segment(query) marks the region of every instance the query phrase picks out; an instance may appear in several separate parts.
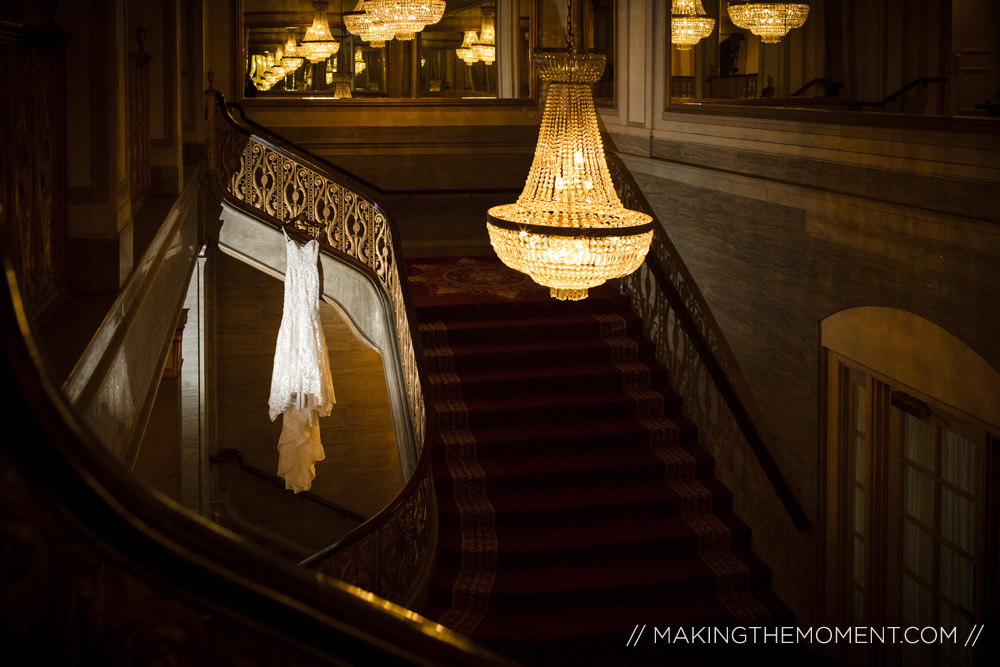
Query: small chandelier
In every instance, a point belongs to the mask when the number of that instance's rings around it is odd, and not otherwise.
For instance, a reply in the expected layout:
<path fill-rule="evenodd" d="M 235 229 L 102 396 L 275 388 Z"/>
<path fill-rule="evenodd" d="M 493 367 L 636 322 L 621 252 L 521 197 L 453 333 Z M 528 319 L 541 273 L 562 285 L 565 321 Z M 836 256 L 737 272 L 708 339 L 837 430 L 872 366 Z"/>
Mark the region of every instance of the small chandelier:
<path fill-rule="evenodd" d="M 300 68 L 305 63 L 305 59 L 297 54 L 296 42 L 293 29 L 289 27 L 289 37 L 284 48 L 284 54 L 280 61 L 281 66 L 290 74 Z"/>
<path fill-rule="evenodd" d="M 729 3 L 728 10 L 731 20 L 736 26 L 750 31 L 754 34 L 759 36 L 764 43 L 777 43 L 792 29 L 801 27 L 805 22 L 809 12 L 809 5 L 804 3 L 784 2 L 761 3 L 757 2 L 745 2 L 743 3 Z"/>
<path fill-rule="evenodd" d="M 313 4 L 315 12 L 312 24 L 307 30 L 297 50 L 297 55 L 301 55 L 313 63 L 318 63 L 339 52 L 340 44 L 333 37 L 328 22 L 326 11 L 328 3 L 324 0 L 315 0 Z"/>
<path fill-rule="evenodd" d="M 488 65 L 494 63 L 496 56 L 494 12 L 496 11 L 491 7 L 483 8 L 483 16 L 481 30 L 479 34 L 479 39 L 472 44 L 471 49 L 474 56 Z"/>
<path fill-rule="evenodd" d="M 372 19 L 379 21 L 388 29 L 394 33 L 396 38 L 402 41 L 415 39 L 415 33 L 422 31 L 425 26 L 437 23 L 443 16 L 447 3 L 443 0 L 364 0 L 364 9 Z"/>
<path fill-rule="evenodd" d="M 332 77 L 334 85 L 333 99 L 352 99 L 352 94 L 350 86 L 353 76 L 349 73 L 335 73 Z"/>
<path fill-rule="evenodd" d="M 689 50 L 701 40 L 711 34 L 715 23 L 715 19 L 707 16 L 703 7 L 702 0 L 672 0 L 671 21 L 672 42 L 677 50 L 683 51 Z"/>
<path fill-rule="evenodd" d="M 467 30 L 461 47 L 456 49 L 456 56 L 470 66 L 480 60 L 475 54 L 471 47 L 478 39 L 477 31 Z"/>
<path fill-rule="evenodd" d="M 373 19 L 364 9 L 364 0 L 359 0 L 354 11 L 344 13 L 344 21 L 346 29 L 351 33 L 370 43 L 373 48 L 384 48 L 386 42 L 394 38 L 394 32 L 385 27 L 381 22 Z"/>
<path fill-rule="evenodd" d="M 354 70 L 356 76 L 361 74 L 365 70 L 367 66 L 364 60 L 361 46 L 357 46 L 355 50 L 354 65 Z"/>
<path fill-rule="evenodd" d="M 515 203 L 493 207 L 488 212 L 487 228 L 493 247 L 505 265 L 529 275 L 537 283 L 549 287 L 552 297 L 562 300 L 586 299 L 589 288 L 635 271 L 644 259 L 652 239 L 654 223 L 649 215 L 626 209 L 617 196 L 607 166 L 593 101 L 592 84 L 600 78 L 605 66 L 605 55 L 579 52 L 573 47 L 572 2 L 568 3 L 567 49 L 535 49 L 539 76 L 550 82 L 534 158 L 523 192 Z"/>

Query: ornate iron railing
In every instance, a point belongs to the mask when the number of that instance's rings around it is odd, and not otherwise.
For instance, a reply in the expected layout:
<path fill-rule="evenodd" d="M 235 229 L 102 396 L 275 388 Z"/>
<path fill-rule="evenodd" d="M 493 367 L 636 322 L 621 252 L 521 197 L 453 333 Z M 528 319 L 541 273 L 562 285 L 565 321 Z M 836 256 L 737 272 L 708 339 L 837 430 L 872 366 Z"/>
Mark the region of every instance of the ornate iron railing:
<path fill-rule="evenodd" d="M 402 366 L 411 430 L 422 452 L 412 475 L 398 496 L 384 509 L 335 544 L 302 563 L 403 605 L 410 602 L 419 589 L 421 576 L 427 574 L 434 549 L 433 483 L 431 479 L 428 448 L 424 446 L 427 421 L 423 390 L 427 385 L 421 348 L 397 235 L 388 216 L 374 201 L 344 185 L 348 178 L 291 146 L 280 146 L 234 120 L 222 96 L 210 87 L 206 94 L 207 166 L 228 202 L 255 214 L 258 218 L 313 235 L 318 231 L 326 251 L 345 256 L 369 270 L 385 290 L 394 312 L 395 340 Z"/>
<path fill-rule="evenodd" d="M 658 221 L 651 246 L 644 265 L 626 279 L 634 311 L 643 318 L 647 336 L 656 344 L 656 356 L 670 371 L 674 389 L 683 396 L 686 414 L 699 425 L 704 441 L 713 443 L 725 452 L 736 455 L 746 443 L 756 458 L 794 524 L 800 530 L 808 530 L 809 521 L 770 453 L 741 395 L 748 395 L 744 387 L 740 392 L 734 385 L 741 377 L 737 363 L 691 274 Z M 655 214 L 619 156 L 608 153 L 608 167 L 622 203 L 628 208 L 642 211 L 656 218 Z"/>

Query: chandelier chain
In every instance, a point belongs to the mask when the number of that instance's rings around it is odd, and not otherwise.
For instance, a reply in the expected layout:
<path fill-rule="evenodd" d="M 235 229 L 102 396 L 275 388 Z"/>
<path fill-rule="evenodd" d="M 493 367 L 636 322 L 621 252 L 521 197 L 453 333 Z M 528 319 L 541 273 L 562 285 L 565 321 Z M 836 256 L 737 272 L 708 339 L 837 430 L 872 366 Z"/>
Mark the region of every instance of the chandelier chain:
<path fill-rule="evenodd" d="M 575 50 L 573 30 L 573 5 L 572 0 L 567 0 L 567 16 L 566 39 L 567 48 L 572 51 Z"/>

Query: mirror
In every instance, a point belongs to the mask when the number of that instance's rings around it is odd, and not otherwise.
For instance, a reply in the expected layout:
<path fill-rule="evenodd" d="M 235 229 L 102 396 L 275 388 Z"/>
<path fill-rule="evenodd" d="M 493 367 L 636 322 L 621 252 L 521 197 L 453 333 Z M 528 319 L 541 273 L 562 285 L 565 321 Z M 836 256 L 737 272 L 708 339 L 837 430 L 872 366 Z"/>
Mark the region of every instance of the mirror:
<path fill-rule="evenodd" d="M 367 16 L 360 0 L 335 0 L 325 3 L 308 0 L 240 0 L 245 70 L 242 98 L 350 99 L 379 98 L 474 99 L 527 99 L 533 95 L 531 56 L 535 0 L 449 0 L 440 19 L 416 32 L 413 39 L 400 40 L 398 34 L 379 40 L 380 35 L 365 32 Z M 310 58 L 306 33 L 314 24 L 323 28 L 324 19 L 337 52 L 319 49 Z"/>
<path fill-rule="evenodd" d="M 895 0 L 799 0 L 765 3 L 740 0 L 672 0 L 666 30 L 671 37 L 667 104 L 701 104 L 708 99 L 718 104 L 751 104 L 803 108 L 837 108 L 845 110 L 948 116 L 997 114 L 1000 98 L 1000 45 L 995 27 L 1000 19 L 998 4 L 989 0 L 921 0 L 912 3 Z M 789 5 L 809 8 L 803 23 L 788 20 L 780 37 L 763 39 L 746 15 Z"/>
<path fill-rule="evenodd" d="M 798 22 L 792 13 L 776 22 L 781 24 L 775 31 L 758 27 L 753 6 L 763 3 L 743 3 L 720 0 L 673 0 L 669 30 L 672 35 L 670 67 L 670 97 L 673 103 L 709 99 L 731 101 L 768 100 L 786 99 L 802 104 L 819 99 L 839 98 L 843 87 L 840 29 L 840 17 L 843 10 L 841 0 L 814 0 L 800 5 L 808 8 L 804 22 L 798 27 L 792 27 Z M 764 15 L 761 22 L 775 23 L 773 16 Z M 704 16 L 702 23 L 688 17 Z M 706 35 L 698 40 L 699 25 L 701 33 Z"/>

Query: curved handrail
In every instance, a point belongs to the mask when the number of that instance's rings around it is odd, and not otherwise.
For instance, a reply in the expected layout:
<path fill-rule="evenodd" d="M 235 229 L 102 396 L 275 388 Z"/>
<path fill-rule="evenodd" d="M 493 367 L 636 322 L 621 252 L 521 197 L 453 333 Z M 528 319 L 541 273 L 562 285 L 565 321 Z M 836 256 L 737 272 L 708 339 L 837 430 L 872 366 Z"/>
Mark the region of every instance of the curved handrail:
<path fill-rule="evenodd" d="M 946 83 L 950 79 L 947 77 L 920 77 L 911 81 L 896 91 L 888 95 L 880 101 L 875 102 L 867 101 L 855 101 L 850 104 L 850 110 L 859 111 L 863 108 L 883 107 L 893 102 L 904 94 L 917 86 L 922 84 L 926 87 L 927 84 L 934 83 Z"/>
<path fill-rule="evenodd" d="M 651 215 L 655 223 L 653 242 L 645 260 L 645 265 L 661 290 L 732 416 L 796 528 L 802 532 L 810 528 L 809 520 L 777 465 L 747 408 L 733 385 L 731 374 L 715 351 L 729 351 L 720 333 L 713 332 L 718 326 L 704 305 L 704 300 L 693 279 L 628 169 L 617 155 L 608 152 L 608 166 L 623 204 Z M 673 276 L 682 284 L 679 290 L 669 278 L 664 262 L 673 268 Z M 689 302 L 694 303 L 700 312 L 700 318 L 693 314 Z M 707 332 L 703 331 L 700 322 L 707 327 Z"/>
<path fill-rule="evenodd" d="M 210 631 L 213 647 L 225 655 L 244 656 L 255 650 L 277 651 L 294 661 L 328 656 L 348 664 L 511 665 L 465 638 L 409 611 L 350 586 L 290 565 L 252 546 L 237 535 L 177 505 L 131 474 L 85 423 L 54 380 L 28 316 L 6 247 L 0 247 L 4 280 L 0 288 L 0 385 L 12 415 L 0 435 L 0 500 L 5 545 L 20 555 L 27 555 L 29 567 L 15 566 L 7 573 L 16 584 L 33 584 L 32 610 L 50 610 L 70 628 L 89 628 L 87 633 L 42 632 L 32 641 L 71 641 L 56 653 L 48 646 L 35 646 L 32 656 L 80 655 L 99 662 L 132 662 L 151 641 L 162 642 L 164 628 L 172 633 L 162 648 L 175 658 L 197 657 L 179 652 L 190 639 L 192 652 Z M 93 596 L 106 596 L 104 609 L 85 603 Z M 105 660 L 93 651 L 110 648 L 116 653 Z"/>
<path fill-rule="evenodd" d="M 310 157 L 303 151 L 277 145 L 241 126 L 229 111 L 222 95 L 210 87 L 206 93 L 207 115 L 206 125 L 208 173 L 213 174 L 224 198 L 276 226 L 286 225 L 312 235 L 315 230 L 325 231 L 323 248 L 345 254 L 375 278 L 385 289 L 395 310 L 396 337 L 404 369 L 416 443 L 423 444 L 413 472 L 398 495 L 383 509 L 335 543 L 302 562 L 327 574 L 360 586 L 397 603 L 407 603 L 415 596 L 414 581 L 429 571 L 433 492 L 430 446 L 426 437 L 434 432 L 434 414 L 425 409 L 423 388 L 430 386 L 398 236 L 392 219 L 371 198 L 343 187 L 352 177 L 341 169 L 329 174 L 322 161 Z M 367 242 L 376 234 L 380 240 L 365 252 L 356 244 L 358 233 L 347 224 L 361 225 Z M 288 186 L 305 199 L 290 201 L 286 192 L 279 193 L 278 178 L 288 177 Z M 403 537 L 406 553 L 393 552 L 390 559 L 384 552 L 396 549 Z"/>

